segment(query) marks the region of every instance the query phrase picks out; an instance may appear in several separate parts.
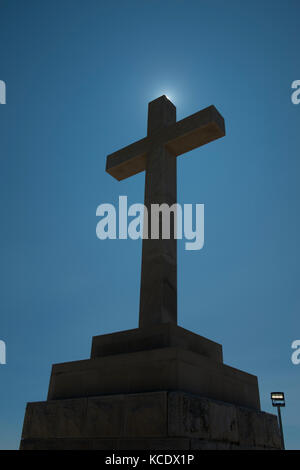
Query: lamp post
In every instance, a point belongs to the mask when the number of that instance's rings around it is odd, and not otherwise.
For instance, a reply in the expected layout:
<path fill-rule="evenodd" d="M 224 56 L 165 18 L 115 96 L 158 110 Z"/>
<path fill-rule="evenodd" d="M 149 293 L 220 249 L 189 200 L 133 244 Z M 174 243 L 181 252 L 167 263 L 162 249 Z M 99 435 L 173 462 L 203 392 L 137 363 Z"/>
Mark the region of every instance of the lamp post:
<path fill-rule="evenodd" d="M 280 430 L 282 446 L 282 449 L 285 450 L 285 446 L 284 439 L 282 423 L 281 412 L 281 407 L 285 407 L 285 400 L 284 393 L 282 392 L 272 392 L 271 395 L 272 403 L 273 407 L 277 407 L 278 417 Z"/>

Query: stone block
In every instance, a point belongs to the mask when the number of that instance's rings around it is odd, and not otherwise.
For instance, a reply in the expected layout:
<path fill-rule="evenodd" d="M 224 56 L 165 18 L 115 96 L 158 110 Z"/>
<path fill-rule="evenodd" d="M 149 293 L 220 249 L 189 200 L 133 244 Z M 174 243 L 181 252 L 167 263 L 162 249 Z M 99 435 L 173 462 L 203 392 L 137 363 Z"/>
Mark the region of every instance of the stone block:
<path fill-rule="evenodd" d="M 100 437 L 105 438 L 114 437 L 144 437 L 167 436 L 166 414 L 167 406 L 167 392 L 155 392 L 153 393 L 137 394 L 94 397 L 88 398 L 87 413 L 84 435 L 90 437 Z"/>
<path fill-rule="evenodd" d="M 209 439 L 219 441 L 225 444 L 226 442 L 233 443 L 238 443 L 239 441 L 237 420 L 236 407 L 229 405 L 225 403 L 221 403 L 210 401 L 209 404 L 209 430 L 210 428 Z"/>
<path fill-rule="evenodd" d="M 124 425 L 124 416 L 125 412 L 124 407 L 124 396 L 122 395 L 113 396 L 91 397 L 87 399 L 87 412 L 84 429 L 84 436 L 91 437 L 97 437 L 108 438 L 112 437 L 117 438 L 123 435 Z"/>
<path fill-rule="evenodd" d="M 30 439 L 22 440 L 20 446 L 20 450 L 24 451 L 29 450 L 87 450 L 91 450 L 91 441 L 88 439 L 65 438 L 57 439 L 53 438 L 51 439 Z"/>
<path fill-rule="evenodd" d="M 201 397 L 184 393 L 172 392 L 169 395 L 169 414 L 168 418 L 170 435 L 177 436 L 182 435 L 212 441 L 216 441 L 236 443 L 239 441 L 238 434 L 236 407 L 224 403 L 218 402 Z"/>
<path fill-rule="evenodd" d="M 179 436 L 196 437 L 204 440 L 209 438 L 209 401 L 205 399 L 200 398 L 197 400 L 194 396 L 183 393 L 173 392 L 175 393 L 170 392 L 168 399 L 168 430 L 170 436 Z"/>
<path fill-rule="evenodd" d="M 167 436 L 167 422 L 168 396 L 167 392 L 155 392 L 153 393 L 137 394 L 126 396 L 125 405 L 124 428 L 123 437 L 130 437 L 143 436 L 148 438 L 156 437 Z"/>
<path fill-rule="evenodd" d="M 277 417 L 274 415 L 262 412 L 258 413 L 240 407 L 237 411 L 240 442 L 241 446 L 248 448 L 256 447 L 257 448 L 281 448 L 281 441 L 278 426 Z"/>
<path fill-rule="evenodd" d="M 276 449 L 281 448 L 281 437 L 278 431 L 278 420 L 276 415 L 268 414 L 270 413 L 264 413 L 265 421 L 265 427 L 266 445 L 271 448 L 275 448 Z"/>
<path fill-rule="evenodd" d="M 260 406 L 257 378 L 251 375 L 210 359 L 204 356 L 184 349 L 172 347 L 164 347 L 166 348 L 134 352 L 120 355 L 111 355 L 87 360 L 53 365 L 48 396 L 49 400 L 114 394 L 150 392 L 161 390 L 175 391 L 179 390 L 204 396 L 214 399 L 259 410 Z"/>
<path fill-rule="evenodd" d="M 107 450 L 111 451 L 134 450 L 147 450 L 154 451 L 165 450 L 169 451 L 176 450 L 189 450 L 190 446 L 190 442 L 189 439 L 171 438 L 159 438 L 139 439 L 135 438 L 131 439 L 103 439 L 74 439 L 64 438 L 62 439 L 37 439 L 25 440 L 21 442 L 20 449 L 24 451 L 29 450 Z"/>
<path fill-rule="evenodd" d="M 172 323 L 164 323 L 144 328 L 140 328 L 98 336 L 94 336 L 92 341 L 91 358 L 142 351 L 172 347 L 176 347 L 197 353 L 207 357 L 217 362 L 223 362 L 222 346 L 221 345 Z"/>
<path fill-rule="evenodd" d="M 276 416 L 228 404 L 187 393 L 162 391 L 161 392 L 115 395 L 31 403 L 27 407 L 22 436 L 21 449 L 89 449 L 118 450 L 142 449 L 147 450 L 204 449 L 280 449 L 280 437 Z"/>
<path fill-rule="evenodd" d="M 29 403 L 26 410 L 22 438 L 25 439 L 35 439 L 74 438 L 78 437 L 85 438 L 96 438 L 147 437 L 158 437 L 167 436 L 167 392 L 156 392 L 152 393 L 81 398 L 70 400 L 58 400 L 33 403 Z"/>
<path fill-rule="evenodd" d="M 83 436 L 86 416 L 87 399 L 83 399 L 77 400 L 62 400 L 53 402 L 51 401 L 31 403 L 27 404 L 23 428 L 22 439 L 40 438 L 58 438 L 67 437 L 74 438 Z"/>

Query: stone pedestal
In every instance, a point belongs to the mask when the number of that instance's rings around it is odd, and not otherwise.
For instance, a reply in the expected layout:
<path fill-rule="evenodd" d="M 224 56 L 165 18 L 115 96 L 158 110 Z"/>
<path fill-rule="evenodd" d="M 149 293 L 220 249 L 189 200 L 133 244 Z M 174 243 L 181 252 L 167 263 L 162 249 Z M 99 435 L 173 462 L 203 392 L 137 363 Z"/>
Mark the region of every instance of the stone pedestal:
<path fill-rule="evenodd" d="M 256 377 L 223 364 L 222 349 L 220 345 L 172 324 L 161 324 L 150 328 L 125 331 L 93 338 L 91 359 L 54 365 L 52 370 L 47 401 L 27 404 L 20 449 L 149 449 L 153 450 L 196 449 L 279 449 L 281 444 L 276 416 L 260 412 L 258 385 Z"/>
<path fill-rule="evenodd" d="M 27 405 L 21 445 L 21 449 L 83 449 L 116 450 L 136 449 L 151 450 L 266 449 L 280 449 L 280 439 L 276 416 L 182 392 L 161 391 L 146 393 L 102 396 L 31 403 Z"/>

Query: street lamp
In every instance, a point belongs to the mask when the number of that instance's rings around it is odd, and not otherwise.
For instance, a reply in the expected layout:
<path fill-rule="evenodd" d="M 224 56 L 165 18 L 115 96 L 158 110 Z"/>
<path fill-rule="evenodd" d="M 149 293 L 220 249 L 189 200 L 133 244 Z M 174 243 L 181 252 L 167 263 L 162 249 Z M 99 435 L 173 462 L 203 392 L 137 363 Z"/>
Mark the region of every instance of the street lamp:
<path fill-rule="evenodd" d="M 281 407 L 285 407 L 285 400 L 284 393 L 282 392 L 272 392 L 271 395 L 272 403 L 273 407 L 277 407 L 279 424 L 281 437 L 282 447 L 283 451 L 285 448 L 282 423 L 281 414 Z"/>

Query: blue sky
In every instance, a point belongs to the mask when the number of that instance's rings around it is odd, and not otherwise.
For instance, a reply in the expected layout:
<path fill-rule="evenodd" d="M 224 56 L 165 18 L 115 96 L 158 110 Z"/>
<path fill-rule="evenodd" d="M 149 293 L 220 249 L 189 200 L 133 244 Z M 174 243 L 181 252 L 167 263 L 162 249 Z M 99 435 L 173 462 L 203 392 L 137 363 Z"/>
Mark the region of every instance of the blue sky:
<path fill-rule="evenodd" d="M 0 5 L 0 78 L 7 84 L 7 104 L 0 106 L 1 157 L 0 162 L 1 255 L 0 288 L 1 307 L 0 338 L 7 344 L 7 365 L 0 365 L 0 449 L 18 448 L 26 402 L 46 399 L 52 363 L 83 359 L 89 356 L 92 336 L 137 327 L 141 253 L 141 241 L 123 240 L 100 240 L 96 238 L 96 207 L 103 202 L 117 203 L 119 195 L 127 195 L 129 204 L 143 202 L 144 173 L 119 182 L 105 172 L 106 155 L 146 135 L 147 102 L 166 92 L 177 107 L 178 120 L 214 103 L 225 119 L 227 132 L 226 137 L 180 157 L 178 161 L 178 203 L 205 203 L 205 245 L 201 251 L 185 251 L 183 240 L 178 243 L 178 293 L 179 325 L 223 344 L 224 362 L 258 376 L 263 410 L 273 412 L 269 396 L 270 391 L 286 391 L 287 404 L 283 417 L 287 448 L 300 448 L 299 399 L 300 367 L 291 363 L 291 341 L 300 338 L 299 248 L 300 106 L 291 104 L 291 82 L 300 78 L 299 38 L 300 6 L 298 1 L 252 1 L 152 0 L 127 1 L 73 0 L 1 0 Z"/>

